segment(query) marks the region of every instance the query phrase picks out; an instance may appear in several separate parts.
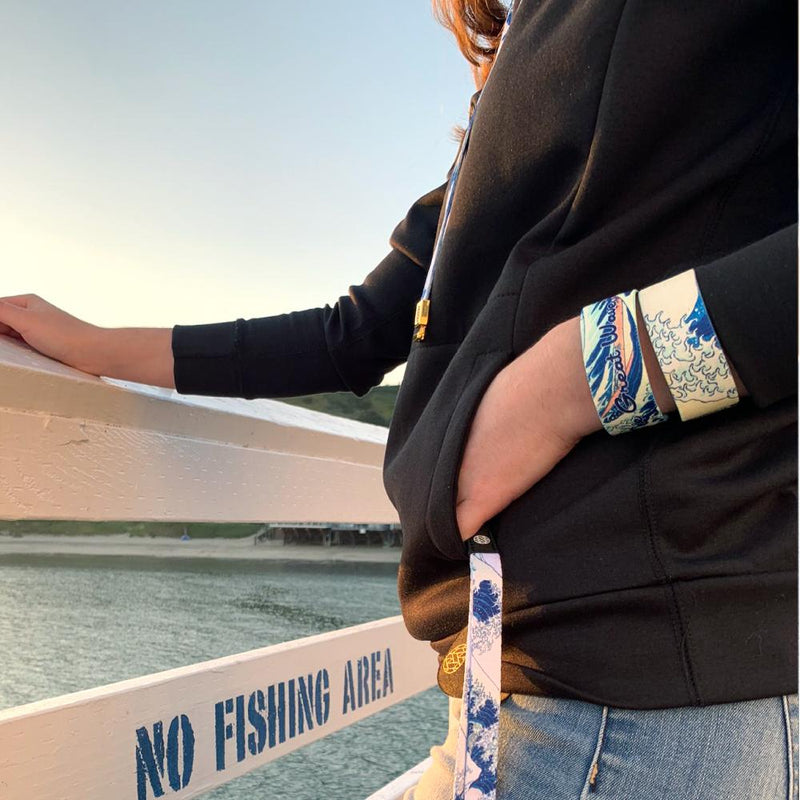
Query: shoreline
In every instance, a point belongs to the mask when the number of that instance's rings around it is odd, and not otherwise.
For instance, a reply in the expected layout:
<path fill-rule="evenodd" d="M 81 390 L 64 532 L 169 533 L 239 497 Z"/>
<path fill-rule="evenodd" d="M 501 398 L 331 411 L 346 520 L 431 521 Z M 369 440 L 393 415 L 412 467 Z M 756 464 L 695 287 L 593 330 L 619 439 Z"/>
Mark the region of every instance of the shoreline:
<path fill-rule="evenodd" d="M 134 537 L 124 534 L 81 536 L 26 534 L 19 536 L 0 534 L 0 560 L 6 555 L 61 555 L 137 557 L 172 559 L 200 559 L 262 561 L 287 561 L 321 563 L 348 563 L 399 564 L 401 547 L 386 548 L 371 546 L 284 545 L 280 542 L 254 544 L 252 536 L 241 539 L 212 538 L 184 541 L 168 537 Z"/>

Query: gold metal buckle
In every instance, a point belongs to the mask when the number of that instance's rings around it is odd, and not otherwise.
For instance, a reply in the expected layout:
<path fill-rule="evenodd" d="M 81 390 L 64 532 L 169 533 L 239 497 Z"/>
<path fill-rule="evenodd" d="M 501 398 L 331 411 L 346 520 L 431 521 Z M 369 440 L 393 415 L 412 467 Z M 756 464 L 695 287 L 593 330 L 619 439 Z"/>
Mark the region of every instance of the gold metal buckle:
<path fill-rule="evenodd" d="M 425 333 L 429 318 L 430 308 L 430 300 L 426 299 L 420 299 L 416 306 L 415 317 L 414 322 L 415 328 L 413 337 L 415 341 L 420 341 L 424 339 Z"/>

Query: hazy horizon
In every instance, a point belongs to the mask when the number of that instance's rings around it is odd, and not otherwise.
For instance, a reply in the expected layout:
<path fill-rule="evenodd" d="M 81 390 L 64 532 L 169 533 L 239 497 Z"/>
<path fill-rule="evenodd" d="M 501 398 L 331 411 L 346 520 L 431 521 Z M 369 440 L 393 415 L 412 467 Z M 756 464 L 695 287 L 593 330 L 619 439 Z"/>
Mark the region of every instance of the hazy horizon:
<path fill-rule="evenodd" d="M 4 265 L 0 296 L 33 291 L 81 318 L 103 326 L 166 326 L 262 316 L 331 303 L 366 275 L 387 253 L 390 231 L 417 197 L 443 182 L 456 149 L 450 131 L 465 120 L 471 86 L 469 70 L 449 34 L 433 20 L 428 0 L 404 3 L 330 4 L 315 0 L 286 9 L 285 4 L 241 0 L 223 5 L 200 0 L 127 4 L 80 0 L 63 5 L 52 0 L 5 0 L 0 11 L 4 42 L 0 57 L 7 79 L 0 88 L 5 117 L 0 132 L 3 183 L 0 192 L 0 256 Z"/>

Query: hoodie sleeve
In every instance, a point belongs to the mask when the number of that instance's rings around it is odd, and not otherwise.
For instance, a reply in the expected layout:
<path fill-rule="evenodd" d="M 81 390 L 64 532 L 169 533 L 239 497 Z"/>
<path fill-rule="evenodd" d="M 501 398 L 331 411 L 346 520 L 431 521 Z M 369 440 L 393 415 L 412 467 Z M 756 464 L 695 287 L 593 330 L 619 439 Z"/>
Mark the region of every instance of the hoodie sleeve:
<path fill-rule="evenodd" d="M 365 279 L 330 306 L 265 317 L 195 325 L 175 325 L 172 330 L 175 389 L 182 394 L 268 398 L 276 398 L 331 391 L 350 391 L 360 396 L 381 382 L 384 375 L 407 359 L 411 343 L 415 305 L 421 293 L 430 260 L 445 187 L 441 186 L 416 201 L 390 238 L 391 251 Z"/>
<path fill-rule="evenodd" d="M 764 407 L 795 394 L 797 390 L 797 223 L 719 259 L 697 268 L 695 274 L 708 312 L 723 348 L 756 405 Z"/>

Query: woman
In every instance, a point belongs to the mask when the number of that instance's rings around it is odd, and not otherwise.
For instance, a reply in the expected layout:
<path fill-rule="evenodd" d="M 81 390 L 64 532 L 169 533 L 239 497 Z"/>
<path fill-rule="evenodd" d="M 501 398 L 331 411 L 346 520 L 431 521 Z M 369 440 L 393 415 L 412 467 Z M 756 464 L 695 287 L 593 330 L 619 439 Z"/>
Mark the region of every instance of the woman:
<path fill-rule="evenodd" d="M 504 571 L 502 691 L 497 798 L 731 798 L 796 798 L 795 426 L 796 74 L 795 7 L 779 2 L 676 4 L 626 0 L 520 0 L 495 62 L 506 9 L 495 0 L 438 0 L 436 7 L 472 64 L 481 92 L 445 226 L 441 213 L 446 186 L 422 197 L 394 231 L 388 257 L 334 306 L 265 318 L 161 329 L 98 329 L 29 294 L 0 301 L 0 332 L 21 337 L 40 351 L 88 372 L 175 388 L 178 392 L 254 398 L 346 389 L 362 395 L 396 364 L 408 361 L 386 449 L 385 484 L 404 528 L 399 585 L 404 618 L 413 636 L 431 641 L 443 660 L 439 683 L 459 710 L 469 597 L 465 542 L 486 524 L 495 536 Z M 660 424 L 610 437 L 614 422 L 599 405 L 578 315 L 593 303 L 630 297 L 640 348 Z M 456 724 L 412 796 L 418 800 L 451 796 Z M 670 318 L 664 292 L 689 276 L 710 335 Z M 720 410 L 689 420 L 684 389 L 713 392 L 722 373 L 730 376 Z M 697 370 L 678 379 L 664 342 L 676 353 L 703 351 Z M 415 322 L 427 270 L 433 278 Z M 430 271 L 437 227 L 446 228 Z M 618 389 L 632 376 L 610 371 Z"/>

